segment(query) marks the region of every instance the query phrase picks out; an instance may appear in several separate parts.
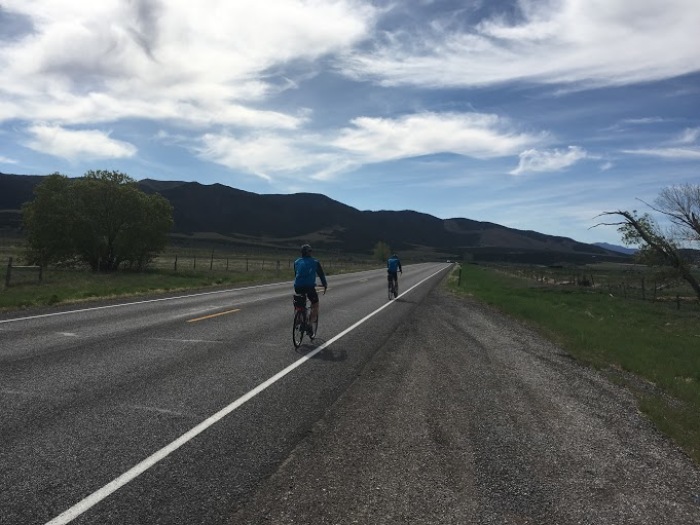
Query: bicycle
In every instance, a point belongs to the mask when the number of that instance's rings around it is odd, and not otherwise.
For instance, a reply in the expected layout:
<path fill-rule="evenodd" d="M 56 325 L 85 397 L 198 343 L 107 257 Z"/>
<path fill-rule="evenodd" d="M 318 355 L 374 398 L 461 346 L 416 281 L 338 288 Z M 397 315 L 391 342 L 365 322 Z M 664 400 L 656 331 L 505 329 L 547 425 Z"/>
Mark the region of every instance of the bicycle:
<path fill-rule="evenodd" d="M 312 341 L 315 337 L 318 325 L 318 319 L 311 325 L 307 322 L 310 317 L 310 311 L 311 307 L 308 301 L 306 294 L 293 294 L 294 314 L 293 328 L 292 335 L 294 347 L 299 348 L 302 343 L 304 335 L 308 335 Z"/>
<path fill-rule="evenodd" d="M 396 277 L 396 281 L 390 274 L 388 277 L 388 299 L 391 300 L 394 298 L 398 297 L 398 277 Z"/>

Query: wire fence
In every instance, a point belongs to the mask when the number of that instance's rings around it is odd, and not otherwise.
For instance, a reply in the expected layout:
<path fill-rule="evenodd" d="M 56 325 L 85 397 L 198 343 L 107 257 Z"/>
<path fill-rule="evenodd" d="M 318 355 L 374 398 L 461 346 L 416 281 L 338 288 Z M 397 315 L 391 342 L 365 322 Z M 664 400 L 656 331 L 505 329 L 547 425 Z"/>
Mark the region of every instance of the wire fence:
<path fill-rule="evenodd" d="M 640 265 L 614 265 L 597 267 L 574 267 L 570 268 L 501 266 L 493 265 L 498 271 L 533 281 L 538 286 L 565 287 L 591 290 L 625 298 L 638 300 L 672 302 L 680 309 L 682 304 L 687 303 L 697 304 L 699 300 L 690 284 L 672 271 Z M 700 280 L 700 272 L 696 269 L 694 273 L 695 277 Z"/>
<path fill-rule="evenodd" d="M 293 264 L 296 257 L 287 257 L 275 254 L 237 254 L 219 255 L 215 253 L 205 254 L 201 253 L 171 253 L 158 256 L 147 267 L 148 271 L 160 271 L 177 273 L 214 274 L 239 273 L 262 273 L 274 276 L 293 278 Z M 4 284 L 6 288 L 23 284 L 51 283 L 54 276 L 69 273 L 74 275 L 92 271 L 84 265 L 76 265 L 72 267 L 27 265 L 18 264 L 19 259 L 15 257 L 8 257 L 5 269 Z M 334 255 L 320 259 L 325 272 L 329 274 L 337 274 L 365 269 L 371 269 L 381 267 L 379 263 L 368 258 Z"/>
<path fill-rule="evenodd" d="M 5 287 L 9 287 L 12 283 L 16 284 L 26 282 L 37 282 L 41 283 L 43 279 L 44 270 L 42 266 L 34 265 L 19 265 L 13 264 L 13 258 L 9 256 L 5 274 Z"/>

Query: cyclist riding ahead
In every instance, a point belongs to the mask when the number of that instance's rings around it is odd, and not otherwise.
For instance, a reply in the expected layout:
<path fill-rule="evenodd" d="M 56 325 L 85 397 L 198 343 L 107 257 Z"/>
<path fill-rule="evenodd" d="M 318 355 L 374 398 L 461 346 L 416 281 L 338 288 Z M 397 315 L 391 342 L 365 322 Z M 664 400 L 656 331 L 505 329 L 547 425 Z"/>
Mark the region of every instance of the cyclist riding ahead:
<path fill-rule="evenodd" d="M 390 288 L 393 283 L 393 289 L 398 291 L 398 277 L 397 272 L 402 273 L 402 266 L 397 254 L 393 254 L 387 261 L 387 276 Z"/>
<path fill-rule="evenodd" d="M 315 287 L 317 274 L 320 279 L 325 293 L 327 289 L 327 284 L 326 277 L 320 262 L 311 256 L 312 250 L 310 244 L 304 244 L 301 248 L 301 257 L 294 262 L 295 277 L 294 284 L 295 293 L 307 295 L 312 304 L 309 322 L 309 335 L 314 336 L 311 332 L 313 326 L 318 319 L 319 311 L 319 298 Z"/>

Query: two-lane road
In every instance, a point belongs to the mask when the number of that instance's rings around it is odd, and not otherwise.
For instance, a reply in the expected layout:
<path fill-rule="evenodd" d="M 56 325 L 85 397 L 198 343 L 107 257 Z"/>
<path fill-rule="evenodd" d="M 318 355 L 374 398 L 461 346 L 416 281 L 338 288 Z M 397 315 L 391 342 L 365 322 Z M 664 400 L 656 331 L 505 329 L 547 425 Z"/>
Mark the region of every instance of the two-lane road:
<path fill-rule="evenodd" d="M 360 372 L 367 361 L 446 274 L 449 264 L 424 264 L 405 267 L 400 283 L 403 294 L 397 301 L 387 302 L 385 270 L 330 276 L 328 293 L 322 297 L 318 339 L 294 351 L 291 342 L 291 287 L 290 282 L 51 312 L 33 316 L 7 315 L 0 317 L 0 520 L 3 524 L 80 523 L 222 523 L 260 482 L 274 472 Z"/>

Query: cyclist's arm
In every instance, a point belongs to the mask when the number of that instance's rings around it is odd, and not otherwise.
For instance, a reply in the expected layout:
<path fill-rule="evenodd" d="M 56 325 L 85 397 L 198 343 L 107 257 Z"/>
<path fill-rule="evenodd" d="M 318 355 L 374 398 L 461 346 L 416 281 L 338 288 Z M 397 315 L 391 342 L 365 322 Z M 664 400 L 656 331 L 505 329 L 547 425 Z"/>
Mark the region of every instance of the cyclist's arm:
<path fill-rule="evenodd" d="M 321 280 L 321 282 L 324 288 L 327 288 L 327 282 L 325 274 L 323 269 L 321 263 L 317 261 L 317 274 Z"/>

